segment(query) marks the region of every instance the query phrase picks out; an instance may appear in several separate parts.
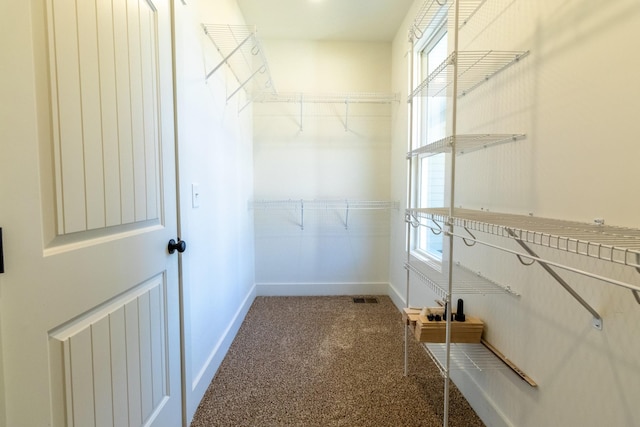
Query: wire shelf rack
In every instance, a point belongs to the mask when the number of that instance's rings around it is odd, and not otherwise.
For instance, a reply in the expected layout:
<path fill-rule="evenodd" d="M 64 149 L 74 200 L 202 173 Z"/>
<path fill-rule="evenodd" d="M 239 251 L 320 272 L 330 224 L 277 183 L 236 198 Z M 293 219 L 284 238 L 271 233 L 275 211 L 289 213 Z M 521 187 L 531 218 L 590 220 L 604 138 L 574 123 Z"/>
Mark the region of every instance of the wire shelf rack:
<path fill-rule="evenodd" d="M 250 209 L 273 209 L 277 210 L 300 209 L 318 210 L 341 209 L 379 210 L 382 209 L 399 209 L 399 202 L 395 201 L 377 201 L 355 200 L 340 199 L 332 200 L 318 200 L 288 199 L 286 200 L 256 200 L 249 202 Z"/>
<path fill-rule="evenodd" d="M 388 104 L 394 102 L 399 102 L 400 98 L 399 94 L 382 93 L 374 92 L 351 92 L 322 94 L 295 92 L 280 92 L 278 93 L 264 93 L 257 97 L 255 101 L 262 102 L 317 103 L 329 103 L 334 104 L 357 103 Z"/>
<path fill-rule="evenodd" d="M 510 294 L 514 296 L 519 296 L 521 295 L 509 286 L 499 284 L 483 276 L 479 273 L 472 271 L 460 263 L 454 263 L 453 268 L 453 295 L 465 295 L 478 294 L 482 295 L 493 294 Z M 437 270 L 427 263 L 421 263 L 428 268 L 421 270 L 417 269 L 414 264 L 405 263 L 405 269 L 409 270 L 412 274 L 429 287 L 440 298 L 445 299 L 448 292 L 448 278 L 446 273 L 448 268 L 446 263 L 442 265 L 442 271 Z"/>
<path fill-rule="evenodd" d="M 455 145 L 457 155 L 461 155 L 500 144 L 514 141 L 525 138 L 526 134 L 467 134 L 461 135 L 450 136 L 418 148 L 413 150 L 407 154 L 407 159 L 420 155 L 424 155 L 428 156 L 443 153 L 451 153 Z"/>
<path fill-rule="evenodd" d="M 206 72 L 206 80 L 210 77 L 221 67 L 226 63 L 237 80 L 237 86 L 227 95 L 227 101 L 244 88 L 251 99 L 263 92 L 277 93 L 272 81 L 266 56 L 259 40 L 255 26 L 237 25 L 202 24 L 203 30 L 218 51 L 222 59 L 210 70 Z"/>
<path fill-rule="evenodd" d="M 332 93 L 321 94 L 315 93 L 289 92 L 280 92 L 278 93 L 263 93 L 256 97 L 255 101 L 265 103 L 290 103 L 299 105 L 299 117 L 300 131 L 303 131 L 303 117 L 304 119 L 303 105 L 307 104 L 327 104 L 340 105 L 344 106 L 344 130 L 349 131 L 349 118 L 355 116 L 350 110 L 350 104 L 377 104 L 382 105 L 400 102 L 400 95 L 398 94 L 371 92 L 354 92 Z"/>
<path fill-rule="evenodd" d="M 452 221 L 454 225 L 472 230 L 543 246 L 618 264 L 640 268 L 640 229 L 629 228 L 536 217 L 532 216 L 490 212 L 467 209 L 454 209 L 453 216 L 449 216 L 449 210 L 444 208 L 428 208 L 424 209 L 409 209 L 408 213 L 416 217 L 443 222 Z"/>
<path fill-rule="evenodd" d="M 420 40 L 424 34 L 431 34 L 436 30 L 440 21 L 438 18 L 443 16 L 448 13 L 454 2 L 453 0 L 425 0 L 416 14 L 414 21 L 409 30 L 409 40 L 414 42 Z M 461 0 L 459 7 L 459 28 L 465 26 L 482 6 L 487 0 Z"/>
<path fill-rule="evenodd" d="M 304 231 L 305 219 L 304 211 L 321 211 L 319 210 L 334 211 L 338 210 L 344 212 L 344 228 L 349 229 L 349 213 L 354 210 L 384 210 L 399 209 L 399 202 L 395 201 L 368 201 L 358 200 L 352 201 L 344 199 L 338 200 L 304 200 L 257 200 L 249 202 L 249 209 L 259 210 L 290 210 L 299 213 L 300 217 L 299 227 Z"/>
<path fill-rule="evenodd" d="M 448 95 L 448 90 L 453 84 L 454 70 L 457 63 L 457 70 L 458 92 L 455 96 L 464 96 L 495 75 L 516 63 L 529 54 L 529 51 L 502 51 L 489 50 L 485 51 L 455 51 L 417 86 L 409 96 L 410 100 L 415 97 L 443 97 Z"/>
<path fill-rule="evenodd" d="M 509 370 L 510 368 L 502 362 L 499 358 L 481 343 L 452 343 L 450 349 L 450 370 L 472 370 L 476 371 L 497 370 Z M 444 376 L 445 369 L 446 351 L 446 344 L 442 343 L 425 343 L 423 345 Z"/>

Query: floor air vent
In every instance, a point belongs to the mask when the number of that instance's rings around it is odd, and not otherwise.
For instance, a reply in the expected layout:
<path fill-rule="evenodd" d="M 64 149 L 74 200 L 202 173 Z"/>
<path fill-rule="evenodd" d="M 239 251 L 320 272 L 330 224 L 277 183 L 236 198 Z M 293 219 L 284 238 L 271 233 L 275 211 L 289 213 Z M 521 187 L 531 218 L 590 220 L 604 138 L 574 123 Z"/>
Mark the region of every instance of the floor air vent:
<path fill-rule="evenodd" d="M 353 298 L 353 300 L 354 303 L 378 303 L 378 302 L 377 298 L 369 297 L 357 297 Z"/>

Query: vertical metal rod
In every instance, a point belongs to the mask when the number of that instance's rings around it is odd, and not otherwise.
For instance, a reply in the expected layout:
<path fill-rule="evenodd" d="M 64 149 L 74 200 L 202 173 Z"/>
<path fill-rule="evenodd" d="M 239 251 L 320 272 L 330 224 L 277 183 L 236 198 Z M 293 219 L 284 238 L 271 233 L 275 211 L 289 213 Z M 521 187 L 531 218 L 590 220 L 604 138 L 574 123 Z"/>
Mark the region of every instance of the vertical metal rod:
<path fill-rule="evenodd" d="M 453 137 L 451 155 L 450 188 L 449 219 L 448 228 L 449 243 L 448 276 L 448 291 L 446 297 L 446 302 L 448 309 L 446 324 L 446 350 L 444 404 L 444 419 L 443 426 L 448 427 L 449 411 L 450 377 L 451 325 L 451 318 L 450 314 L 452 310 L 451 297 L 453 290 L 453 285 L 454 225 L 452 219 L 454 215 L 455 198 L 456 146 L 457 120 L 457 114 L 458 66 L 457 55 L 459 40 L 458 22 L 459 18 L 459 4 L 460 0 L 455 0 L 454 25 L 449 25 L 449 28 L 453 27 L 454 33 L 453 45 L 454 57 L 453 69 L 452 102 L 452 127 L 451 131 Z"/>
<path fill-rule="evenodd" d="M 300 130 L 302 133 L 303 129 L 303 95 L 304 94 L 300 93 Z"/>
<path fill-rule="evenodd" d="M 348 131 L 348 124 L 349 106 L 349 102 L 348 97 L 345 101 L 345 132 Z"/>
<path fill-rule="evenodd" d="M 300 201 L 301 205 L 301 230 L 304 230 L 304 200 L 301 199 Z"/>
<path fill-rule="evenodd" d="M 413 177 L 412 168 L 413 160 L 410 155 L 407 159 L 407 183 L 406 208 L 410 209 L 412 205 L 412 183 Z M 409 96 L 408 103 L 408 151 L 412 151 L 413 141 L 413 99 Z M 406 225 L 406 246 L 407 264 L 410 265 L 412 227 L 410 217 L 405 217 Z M 411 37 L 409 40 L 410 45 L 409 52 L 409 89 L 408 93 L 412 93 L 413 82 L 414 78 L 413 49 L 413 40 Z M 409 368 L 408 357 L 409 324 L 408 320 L 405 324 L 404 351 L 404 375 L 407 376 Z M 405 305 L 407 309 L 410 307 L 410 272 L 407 267 L 406 272 Z"/>
<path fill-rule="evenodd" d="M 349 210 L 349 204 L 347 200 L 346 202 L 346 207 L 345 224 L 345 229 L 348 229 Z"/>

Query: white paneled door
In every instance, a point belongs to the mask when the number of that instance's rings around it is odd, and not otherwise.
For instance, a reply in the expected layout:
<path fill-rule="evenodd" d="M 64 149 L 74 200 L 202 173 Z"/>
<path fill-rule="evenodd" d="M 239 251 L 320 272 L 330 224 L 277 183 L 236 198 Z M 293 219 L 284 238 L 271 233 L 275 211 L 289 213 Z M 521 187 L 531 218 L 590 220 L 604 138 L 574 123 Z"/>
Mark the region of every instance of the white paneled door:
<path fill-rule="evenodd" d="M 166 243 L 177 235 L 177 224 L 170 0 L 24 0 L 0 4 L 0 225 L 3 237 L 4 271 L 0 276 L 0 426 L 25 427 L 54 426 L 178 426 L 182 424 L 178 268 L 178 253 L 169 254 Z"/>

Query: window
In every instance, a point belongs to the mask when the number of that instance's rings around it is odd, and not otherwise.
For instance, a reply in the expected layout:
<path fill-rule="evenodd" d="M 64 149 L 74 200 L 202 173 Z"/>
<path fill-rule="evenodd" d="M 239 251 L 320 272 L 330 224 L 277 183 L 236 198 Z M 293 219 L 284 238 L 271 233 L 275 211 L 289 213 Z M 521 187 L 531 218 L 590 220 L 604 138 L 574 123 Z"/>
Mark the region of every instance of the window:
<path fill-rule="evenodd" d="M 413 134 L 414 148 L 434 142 L 446 136 L 447 97 L 445 93 L 440 96 L 420 97 L 414 103 L 414 125 Z M 445 154 L 419 156 L 416 162 L 416 173 L 413 178 L 416 185 L 416 200 L 419 207 L 445 207 Z M 416 50 L 415 67 L 414 74 L 417 78 L 417 85 L 434 71 L 447 57 L 448 51 L 446 26 L 444 24 Z M 438 261 L 442 261 L 443 243 L 442 234 L 434 234 L 428 227 L 418 227 L 415 250 L 420 254 L 434 259 Z"/>

